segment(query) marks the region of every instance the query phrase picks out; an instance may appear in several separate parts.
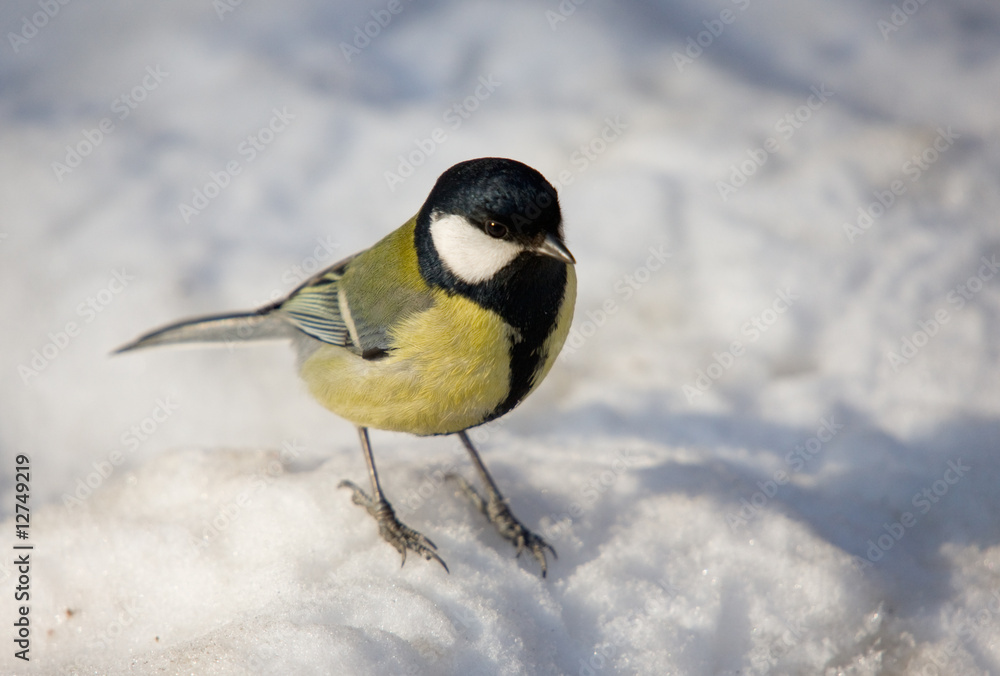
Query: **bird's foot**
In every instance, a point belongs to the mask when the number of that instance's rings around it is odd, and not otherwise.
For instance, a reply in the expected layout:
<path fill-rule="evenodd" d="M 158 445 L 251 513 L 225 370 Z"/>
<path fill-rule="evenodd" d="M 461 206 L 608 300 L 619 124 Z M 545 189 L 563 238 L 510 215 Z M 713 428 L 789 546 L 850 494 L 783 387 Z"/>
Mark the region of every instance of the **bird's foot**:
<path fill-rule="evenodd" d="M 407 550 L 413 551 L 427 560 L 434 560 L 441 564 L 447 572 L 450 572 L 446 564 L 436 553 L 436 545 L 425 536 L 402 523 L 397 519 L 391 505 L 385 500 L 375 501 L 359 487 L 352 482 L 345 480 L 339 484 L 338 488 L 348 488 L 353 491 L 352 502 L 364 508 L 378 523 L 380 536 L 400 552 L 402 559 L 401 565 L 405 564 Z"/>
<path fill-rule="evenodd" d="M 546 577 L 547 572 L 546 549 L 557 559 L 556 550 L 540 536 L 531 531 L 513 516 L 505 500 L 500 496 L 496 496 L 489 500 L 484 499 L 464 477 L 456 474 L 448 474 L 445 478 L 455 481 L 463 493 L 475 507 L 483 513 L 495 527 L 501 536 L 512 542 L 517 549 L 516 556 L 519 557 L 524 550 L 529 550 L 540 565 L 542 578 Z"/>

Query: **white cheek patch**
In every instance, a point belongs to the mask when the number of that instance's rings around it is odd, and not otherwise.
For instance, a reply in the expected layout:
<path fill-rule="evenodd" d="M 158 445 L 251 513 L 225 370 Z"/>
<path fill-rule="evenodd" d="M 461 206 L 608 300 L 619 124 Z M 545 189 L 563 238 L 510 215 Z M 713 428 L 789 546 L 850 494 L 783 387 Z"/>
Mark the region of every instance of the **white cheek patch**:
<path fill-rule="evenodd" d="M 521 245 L 505 240 L 493 238 L 461 216 L 455 215 L 442 215 L 436 217 L 432 216 L 430 230 L 434 246 L 440 258 L 446 267 L 461 280 L 473 284 L 488 280 L 514 260 L 525 249 Z"/>

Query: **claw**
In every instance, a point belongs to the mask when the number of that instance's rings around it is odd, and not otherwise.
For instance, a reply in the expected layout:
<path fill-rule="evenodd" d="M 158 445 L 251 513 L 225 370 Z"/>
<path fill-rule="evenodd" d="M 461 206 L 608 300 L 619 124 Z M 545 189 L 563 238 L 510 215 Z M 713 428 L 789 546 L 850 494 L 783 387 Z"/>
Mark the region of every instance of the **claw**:
<path fill-rule="evenodd" d="M 405 565 L 407 549 L 413 551 L 429 561 L 437 561 L 446 571 L 450 572 L 444 561 L 439 557 L 435 551 L 437 547 L 430 539 L 402 523 L 397 519 L 390 504 L 386 500 L 375 501 L 359 487 L 352 482 L 345 480 L 340 482 L 338 488 L 348 488 L 352 490 L 352 502 L 364 508 L 378 523 L 380 536 L 400 552 L 402 559 L 401 566 Z"/>
<path fill-rule="evenodd" d="M 498 496 L 488 501 L 482 497 L 474 487 L 463 477 L 450 472 L 445 479 L 455 481 L 462 492 L 471 503 L 488 518 L 502 537 L 512 542 L 516 548 L 516 558 L 519 558 L 522 552 L 529 549 L 539 563 L 542 577 L 547 577 L 547 562 L 544 550 L 550 550 L 554 558 L 558 558 L 556 550 L 540 536 L 531 531 L 513 516 L 505 500 Z"/>

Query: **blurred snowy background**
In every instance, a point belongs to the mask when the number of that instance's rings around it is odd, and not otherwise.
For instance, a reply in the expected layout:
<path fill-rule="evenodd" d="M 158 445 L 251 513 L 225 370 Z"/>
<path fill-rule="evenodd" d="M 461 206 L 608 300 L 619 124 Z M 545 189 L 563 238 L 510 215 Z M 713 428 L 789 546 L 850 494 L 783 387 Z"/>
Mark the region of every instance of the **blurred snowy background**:
<path fill-rule="evenodd" d="M 2 526 L 0 672 L 23 674 L 1000 674 L 1000 224 L 1000 7 L 984 0 L 620 2 L 343 2 L 206 0 L 151 3 L 8 0 L 0 10 L 0 510 Z M 457 161 L 489 154 L 517 158 L 541 170 L 558 188 L 582 287 L 570 346 L 541 389 L 514 413 L 474 435 L 517 515 L 548 537 L 560 553 L 546 581 L 438 478 L 443 470 L 473 474 L 455 439 L 372 434 L 387 494 L 407 522 L 436 541 L 452 573 L 413 557 L 405 566 L 337 481 L 366 478 L 355 431 L 308 398 L 284 344 L 237 350 L 164 350 L 111 358 L 108 351 L 148 329 L 186 316 L 254 307 L 293 288 L 308 274 L 379 239 L 414 213 L 439 174 Z M 14 659 L 14 464 L 19 453 L 31 460 L 31 662 Z"/>

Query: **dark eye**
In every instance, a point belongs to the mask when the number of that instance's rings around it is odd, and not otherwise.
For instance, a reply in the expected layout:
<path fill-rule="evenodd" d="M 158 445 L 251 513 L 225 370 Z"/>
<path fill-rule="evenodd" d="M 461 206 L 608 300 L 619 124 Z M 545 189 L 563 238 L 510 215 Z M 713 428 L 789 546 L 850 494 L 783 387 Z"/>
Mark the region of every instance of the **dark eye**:
<path fill-rule="evenodd" d="M 501 239 L 507 236 L 508 230 L 506 226 L 496 221 L 487 221 L 485 227 L 486 233 L 495 238 Z"/>

